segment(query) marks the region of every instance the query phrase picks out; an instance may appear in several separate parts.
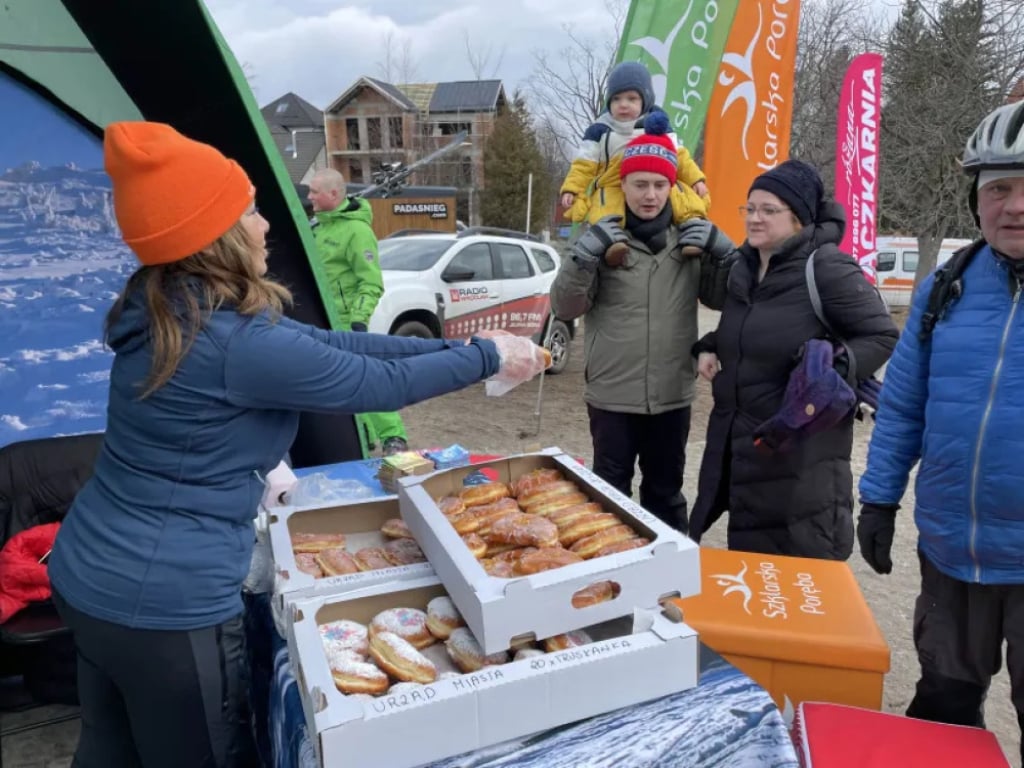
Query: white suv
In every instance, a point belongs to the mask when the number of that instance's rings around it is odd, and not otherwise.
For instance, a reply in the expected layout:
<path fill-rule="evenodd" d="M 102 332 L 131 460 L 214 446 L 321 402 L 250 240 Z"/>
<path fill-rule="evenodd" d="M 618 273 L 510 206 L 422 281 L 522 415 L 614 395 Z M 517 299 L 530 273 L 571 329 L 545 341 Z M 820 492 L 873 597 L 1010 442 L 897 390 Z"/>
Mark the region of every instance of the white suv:
<path fill-rule="evenodd" d="M 458 233 L 397 233 L 378 242 L 385 291 L 368 325 L 371 332 L 428 338 L 447 337 L 467 337 L 483 329 L 503 329 L 518 335 L 530 336 L 539 343 L 546 339 L 553 359 L 549 373 L 560 373 L 568 363 L 570 343 L 575 332 L 575 323 L 568 324 L 551 317 L 549 291 L 560 264 L 560 256 L 553 248 L 526 234 L 475 226 Z"/>

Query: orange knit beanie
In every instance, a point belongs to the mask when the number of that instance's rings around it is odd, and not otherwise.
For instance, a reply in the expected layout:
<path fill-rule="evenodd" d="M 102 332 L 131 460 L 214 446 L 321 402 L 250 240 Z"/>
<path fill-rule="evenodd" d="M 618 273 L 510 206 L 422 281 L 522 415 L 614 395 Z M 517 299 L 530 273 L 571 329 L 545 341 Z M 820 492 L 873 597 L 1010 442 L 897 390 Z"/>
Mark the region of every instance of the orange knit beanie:
<path fill-rule="evenodd" d="M 104 139 L 104 166 L 112 181 L 114 211 L 125 242 L 144 265 L 157 265 L 181 260 L 207 247 L 229 230 L 241 217 L 253 200 L 253 187 L 247 175 L 236 162 L 227 158 L 212 146 L 189 139 L 168 125 L 154 122 L 116 122 L 107 126 Z"/>

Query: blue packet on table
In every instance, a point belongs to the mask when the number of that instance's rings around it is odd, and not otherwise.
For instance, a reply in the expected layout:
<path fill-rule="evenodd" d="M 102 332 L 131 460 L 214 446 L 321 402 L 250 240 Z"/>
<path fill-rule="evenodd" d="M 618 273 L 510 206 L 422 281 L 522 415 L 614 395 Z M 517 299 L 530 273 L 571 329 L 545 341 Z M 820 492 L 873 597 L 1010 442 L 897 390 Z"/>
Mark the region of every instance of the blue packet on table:
<path fill-rule="evenodd" d="M 435 464 L 435 468 L 439 470 L 448 469 L 456 467 L 467 466 L 470 462 L 470 455 L 468 451 L 460 445 L 455 444 L 446 448 L 429 450 L 425 452 L 425 456 Z"/>

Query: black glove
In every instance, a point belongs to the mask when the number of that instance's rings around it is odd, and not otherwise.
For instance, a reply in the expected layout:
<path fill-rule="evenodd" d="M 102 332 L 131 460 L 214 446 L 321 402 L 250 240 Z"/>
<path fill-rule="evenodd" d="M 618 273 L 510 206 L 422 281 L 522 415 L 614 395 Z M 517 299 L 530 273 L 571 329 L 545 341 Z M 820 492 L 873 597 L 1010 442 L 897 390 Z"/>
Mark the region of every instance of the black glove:
<path fill-rule="evenodd" d="M 360 322 L 351 322 L 350 327 L 351 331 L 356 332 L 367 332 L 368 328 L 366 323 Z"/>
<path fill-rule="evenodd" d="M 573 259 L 581 268 L 591 272 L 595 271 L 599 263 L 607 250 L 613 243 L 626 242 L 628 237 L 620 225 L 622 217 L 618 215 L 607 215 L 592 225 L 574 242 L 570 249 Z"/>
<path fill-rule="evenodd" d="M 895 531 L 895 519 L 899 505 L 874 504 L 866 503 L 862 505 L 856 531 L 861 553 L 866 562 L 879 574 L 889 574 L 892 570 L 891 550 Z"/>
<path fill-rule="evenodd" d="M 735 245 L 720 229 L 711 222 L 705 219 L 691 219 L 680 224 L 678 228 L 678 242 L 681 247 L 696 246 L 716 259 L 723 259 L 735 249 Z"/>

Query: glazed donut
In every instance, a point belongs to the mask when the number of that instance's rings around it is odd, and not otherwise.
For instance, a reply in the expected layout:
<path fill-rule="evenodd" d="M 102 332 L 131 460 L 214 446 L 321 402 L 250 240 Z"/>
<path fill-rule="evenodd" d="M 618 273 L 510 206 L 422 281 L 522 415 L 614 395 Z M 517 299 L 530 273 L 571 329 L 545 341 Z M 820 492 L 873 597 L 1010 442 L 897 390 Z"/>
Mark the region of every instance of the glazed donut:
<path fill-rule="evenodd" d="M 649 539 L 641 537 L 624 540 L 614 544 L 608 545 L 600 549 L 595 553 L 594 558 L 626 551 L 644 546 L 650 543 Z"/>
<path fill-rule="evenodd" d="M 525 513 L 510 513 L 492 521 L 488 531 L 481 534 L 488 544 L 514 545 L 518 547 L 534 546 L 539 548 L 556 546 L 560 540 L 557 526 L 545 518 Z"/>
<path fill-rule="evenodd" d="M 562 546 L 569 547 L 577 541 L 605 529 L 622 524 L 619 518 L 611 513 L 603 512 L 581 517 L 561 530 L 559 538 Z"/>
<path fill-rule="evenodd" d="M 453 630 L 459 627 L 465 626 L 464 621 L 450 598 L 445 595 L 431 599 L 427 605 L 427 628 L 433 636 L 440 640 L 446 640 Z"/>
<path fill-rule="evenodd" d="M 488 546 L 484 539 L 475 533 L 463 534 L 461 538 L 475 558 L 479 559 L 486 555 Z"/>
<path fill-rule="evenodd" d="M 366 547 L 359 550 L 352 556 L 357 566 L 360 571 L 367 571 L 393 567 L 393 564 L 389 558 L 386 550 L 381 547 Z"/>
<path fill-rule="evenodd" d="M 346 539 L 344 534 L 338 533 L 310 533 L 299 532 L 291 534 L 292 548 L 294 553 L 311 553 L 315 554 L 325 549 L 332 548 L 344 548 Z"/>
<path fill-rule="evenodd" d="M 392 632 L 385 631 L 370 634 L 370 656 L 384 672 L 400 681 L 416 682 L 423 684 L 434 682 L 437 678 L 437 670 L 433 663 L 422 654 L 410 643 Z"/>
<path fill-rule="evenodd" d="M 552 652 L 589 644 L 594 640 L 583 630 L 575 630 L 570 632 L 554 636 L 543 641 L 544 648 L 548 652 Z"/>
<path fill-rule="evenodd" d="M 547 518 L 556 524 L 560 531 L 564 529 L 568 525 L 586 515 L 603 512 L 604 510 L 600 504 L 593 502 L 586 502 L 559 509 L 547 515 Z"/>
<path fill-rule="evenodd" d="M 527 473 L 521 476 L 510 485 L 512 495 L 517 498 L 526 493 L 542 485 L 555 481 L 562 480 L 564 476 L 560 470 L 553 468 L 538 468 Z"/>
<path fill-rule="evenodd" d="M 467 507 L 479 506 L 489 504 L 510 496 L 510 491 L 507 484 L 499 482 L 490 482 L 482 484 L 469 486 L 462 489 L 459 496 Z"/>
<path fill-rule="evenodd" d="M 447 517 L 458 514 L 466 510 L 466 504 L 460 498 L 452 496 L 446 496 L 436 501 L 439 510 Z"/>
<path fill-rule="evenodd" d="M 524 555 L 513 563 L 515 575 L 524 576 L 577 563 L 583 562 L 583 558 L 577 554 L 560 547 L 554 547 L 540 549 Z"/>
<path fill-rule="evenodd" d="M 435 642 L 435 637 L 427 630 L 427 615 L 424 611 L 412 608 L 399 607 L 385 610 L 379 613 L 371 620 L 369 627 L 369 635 L 371 639 L 375 634 L 387 632 L 398 636 L 418 649 L 431 645 Z"/>
<path fill-rule="evenodd" d="M 393 518 L 387 520 L 381 525 L 381 533 L 388 537 L 397 539 L 406 538 L 413 539 L 414 537 L 404 521 L 400 518 Z"/>
<path fill-rule="evenodd" d="M 579 487 L 571 480 L 559 480 L 545 483 L 529 490 L 516 498 L 518 502 L 524 509 L 545 500 L 549 500 L 566 493 L 575 493 L 580 491 Z"/>
<path fill-rule="evenodd" d="M 300 571 L 316 578 L 321 578 L 324 574 L 320 566 L 316 561 L 316 555 L 305 552 L 299 552 L 294 555 L 297 569 Z"/>
<path fill-rule="evenodd" d="M 514 544 L 501 544 L 496 543 L 492 544 L 488 544 L 484 557 L 489 558 L 497 558 L 503 555 L 508 555 L 514 552 L 520 551 L 524 548 Z M 513 560 L 516 558 L 513 555 Z"/>
<path fill-rule="evenodd" d="M 320 568 L 325 576 L 345 575 L 358 572 L 362 570 L 355 559 L 343 548 L 330 548 L 322 551 L 314 556 L 316 563 Z"/>
<path fill-rule="evenodd" d="M 346 694 L 363 694 L 378 695 L 388 690 L 389 682 L 388 675 L 372 663 L 360 660 L 356 657 L 339 654 L 329 659 L 332 677 L 338 690 Z"/>
<path fill-rule="evenodd" d="M 489 556 L 493 559 L 510 562 L 514 562 L 523 556 L 531 552 L 537 551 L 537 547 L 519 547 L 501 551 Z"/>
<path fill-rule="evenodd" d="M 604 547 L 632 539 L 637 537 L 636 533 L 629 525 L 619 524 L 606 528 L 579 540 L 571 545 L 570 550 L 578 554 L 585 559 L 592 558 Z"/>
<path fill-rule="evenodd" d="M 590 585 L 574 593 L 571 600 L 572 607 L 579 609 L 587 607 L 611 600 L 616 596 L 615 585 L 612 581 L 602 581 Z"/>
<path fill-rule="evenodd" d="M 516 574 L 513 562 L 501 560 L 494 558 L 484 558 L 479 561 L 488 575 L 497 578 L 513 578 Z"/>
<path fill-rule="evenodd" d="M 582 504 L 588 501 L 588 496 L 581 491 L 575 491 L 567 493 L 560 494 L 552 498 L 545 498 L 526 506 L 525 511 L 531 514 L 546 517 L 555 512 L 564 508 Z"/>
<path fill-rule="evenodd" d="M 486 666 L 506 664 L 509 660 L 507 652 L 503 651 L 490 655 L 485 655 L 482 649 L 468 628 L 461 627 L 452 631 L 445 643 L 448 654 L 459 669 L 464 673 L 476 672 Z"/>
<path fill-rule="evenodd" d="M 447 518 L 457 533 L 461 535 L 465 535 L 476 532 L 480 528 L 481 520 L 473 511 L 467 509 L 466 511 L 452 515 Z"/>
<path fill-rule="evenodd" d="M 368 630 L 366 626 L 354 621 L 344 619 L 325 623 L 319 626 L 319 632 L 325 649 L 337 651 L 345 650 L 352 651 L 365 659 L 368 652 Z"/>
<path fill-rule="evenodd" d="M 481 526 L 486 526 L 489 521 L 508 513 L 522 511 L 516 501 L 510 497 L 506 497 L 494 503 L 471 508 L 470 511 L 480 522 Z"/>
<path fill-rule="evenodd" d="M 396 566 L 411 565 L 409 564 L 427 562 L 427 559 L 419 546 L 413 538 L 397 538 L 386 543 L 383 548 L 390 563 Z"/>

